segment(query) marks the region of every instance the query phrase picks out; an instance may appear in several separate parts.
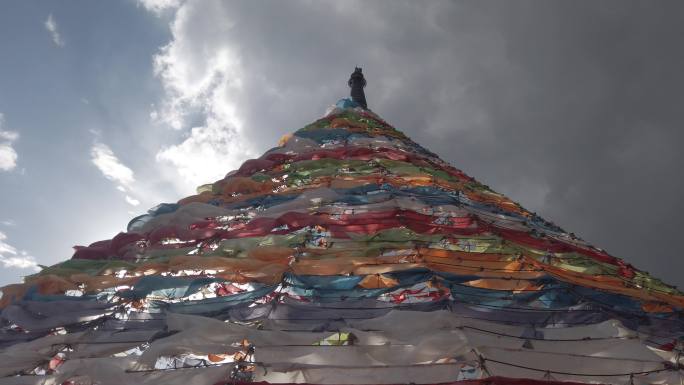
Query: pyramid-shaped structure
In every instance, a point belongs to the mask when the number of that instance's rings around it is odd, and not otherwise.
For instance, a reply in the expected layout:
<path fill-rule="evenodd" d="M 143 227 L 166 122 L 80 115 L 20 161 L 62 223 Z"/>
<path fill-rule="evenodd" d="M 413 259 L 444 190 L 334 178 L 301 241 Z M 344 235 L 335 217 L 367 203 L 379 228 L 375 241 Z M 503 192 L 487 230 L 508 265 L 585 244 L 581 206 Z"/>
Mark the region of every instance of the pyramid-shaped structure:
<path fill-rule="evenodd" d="M 342 99 L 320 119 L 286 137 L 260 158 L 248 160 L 221 180 L 198 188 L 198 193 L 173 204 L 161 204 L 129 222 L 127 232 L 76 250 L 72 258 L 2 289 L 0 324 L 0 384 L 236 384 L 240 383 L 381 384 L 554 384 L 559 382 L 621 384 L 680 384 L 683 380 L 680 364 L 684 295 L 673 288 L 527 210 L 450 165 L 353 100 Z"/>

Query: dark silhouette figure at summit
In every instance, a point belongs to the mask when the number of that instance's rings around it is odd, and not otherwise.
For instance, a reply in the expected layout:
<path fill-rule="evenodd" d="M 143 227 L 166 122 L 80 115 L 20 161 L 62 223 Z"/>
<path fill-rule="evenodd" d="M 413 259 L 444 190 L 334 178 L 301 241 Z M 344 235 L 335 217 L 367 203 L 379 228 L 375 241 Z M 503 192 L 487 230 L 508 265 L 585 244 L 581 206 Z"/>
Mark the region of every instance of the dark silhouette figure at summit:
<path fill-rule="evenodd" d="M 350 78 L 348 84 L 351 89 L 351 94 L 352 100 L 359 104 L 365 109 L 367 109 L 367 104 L 364 91 L 363 89 L 366 85 L 366 81 L 363 75 L 361 68 L 356 67 Z"/>

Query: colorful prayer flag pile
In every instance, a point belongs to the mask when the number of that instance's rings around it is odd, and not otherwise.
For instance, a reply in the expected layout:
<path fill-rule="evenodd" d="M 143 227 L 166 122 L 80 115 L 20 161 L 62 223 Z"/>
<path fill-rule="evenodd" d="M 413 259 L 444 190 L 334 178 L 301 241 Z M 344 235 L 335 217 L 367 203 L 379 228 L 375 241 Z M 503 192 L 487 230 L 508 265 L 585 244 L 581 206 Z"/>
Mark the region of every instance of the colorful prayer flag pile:
<path fill-rule="evenodd" d="M 557 382 L 619 384 L 675 384 L 684 381 L 680 367 L 684 294 L 527 210 L 445 162 L 354 101 L 343 99 L 320 119 L 288 136 L 258 159 L 249 160 L 217 182 L 198 187 L 198 193 L 173 204 L 161 204 L 130 221 L 127 232 L 76 250 L 72 258 L 26 278 L 25 283 L 3 287 L 0 310 L 0 384 L 229 384 L 246 383 L 279 384 L 553 384 Z"/>

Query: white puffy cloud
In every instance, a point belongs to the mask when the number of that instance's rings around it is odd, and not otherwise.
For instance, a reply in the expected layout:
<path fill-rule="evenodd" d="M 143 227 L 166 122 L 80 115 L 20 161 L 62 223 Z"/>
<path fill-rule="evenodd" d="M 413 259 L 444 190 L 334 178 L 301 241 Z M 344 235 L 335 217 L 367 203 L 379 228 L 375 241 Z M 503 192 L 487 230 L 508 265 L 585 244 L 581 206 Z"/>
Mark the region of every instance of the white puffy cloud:
<path fill-rule="evenodd" d="M 156 158 L 160 162 L 165 162 L 174 166 L 185 183 L 189 184 L 189 189 L 201 184 L 212 182 L 223 177 L 228 171 L 238 167 L 242 162 L 252 156 L 252 152 L 241 144 L 241 139 L 235 130 L 220 124 L 221 123 L 212 118 L 207 125 L 192 128 L 189 136 L 180 144 L 167 147 L 159 151 Z"/>
<path fill-rule="evenodd" d="M 134 172 L 122 162 L 106 144 L 97 141 L 91 148 L 91 161 L 100 171 L 106 178 L 116 183 L 116 189 L 123 194 L 125 202 L 134 207 L 140 205 L 141 201 L 132 195 L 139 195 L 141 186 L 137 185 Z"/>
<path fill-rule="evenodd" d="M 140 203 L 140 201 L 128 195 L 126 195 L 125 198 L 126 202 L 133 206 L 138 206 Z"/>
<path fill-rule="evenodd" d="M 34 257 L 30 256 L 26 251 L 20 251 L 11 245 L 6 243 L 7 237 L 3 232 L 0 232 L 0 265 L 6 268 L 32 269 L 39 270 L 38 265 Z"/>
<path fill-rule="evenodd" d="M 13 142 L 19 138 L 19 134 L 12 131 L 3 131 L 4 117 L 2 113 L 0 113 L 0 171 L 10 171 L 16 167 L 18 155 L 16 151 L 12 146 Z"/>
<path fill-rule="evenodd" d="M 187 189 L 218 179 L 255 153 L 251 143 L 244 138 L 242 118 L 238 114 L 237 100 L 242 90 L 242 78 L 244 74 L 238 53 L 221 38 L 210 40 L 203 46 L 197 44 L 206 34 L 196 34 L 197 18 L 207 13 L 218 12 L 223 16 L 222 5 L 213 1 L 197 8 L 195 4 L 182 4 L 171 26 L 173 40 L 161 49 L 154 61 L 155 71 L 164 86 L 166 98 L 158 109 L 152 112 L 151 117 L 176 129 L 184 128 L 188 116 L 200 117 L 203 124 L 194 126 L 181 143 L 164 147 L 156 155 L 157 162 L 173 166 Z M 224 34 L 231 30 L 232 22 L 222 19 L 212 24 L 213 33 Z M 210 10 L 203 10 L 206 5 Z"/>
<path fill-rule="evenodd" d="M 4 140 L 10 142 L 17 140 L 19 136 L 18 133 L 9 131 L 0 131 L 0 140 Z M 0 114 L 0 123 L 1 125 L 2 123 L 2 114 Z M 0 129 L 2 126 L 0 125 Z"/>
<path fill-rule="evenodd" d="M 119 184 L 119 186 L 129 187 L 135 180 L 133 171 L 122 163 L 109 147 L 105 144 L 97 142 L 91 147 L 91 161 L 102 173 L 106 178 Z"/>
<path fill-rule="evenodd" d="M 54 43 L 59 47 L 64 47 L 65 43 L 59 32 L 57 23 L 53 15 L 49 14 L 44 24 L 45 28 L 50 34 Z"/>
<path fill-rule="evenodd" d="M 18 156 L 16 152 L 9 143 L 0 143 L 0 171 L 8 171 L 14 169 L 16 166 L 16 161 Z"/>
<path fill-rule="evenodd" d="M 138 4 L 142 5 L 146 9 L 156 14 L 160 14 L 163 11 L 177 7 L 181 4 L 182 0 L 138 0 Z"/>

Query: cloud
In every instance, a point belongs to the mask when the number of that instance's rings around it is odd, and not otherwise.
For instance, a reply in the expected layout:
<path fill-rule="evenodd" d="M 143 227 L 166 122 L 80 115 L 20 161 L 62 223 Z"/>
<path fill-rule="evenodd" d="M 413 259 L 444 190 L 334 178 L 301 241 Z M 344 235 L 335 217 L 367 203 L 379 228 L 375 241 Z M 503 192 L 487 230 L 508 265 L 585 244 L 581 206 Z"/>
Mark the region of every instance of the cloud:
<path fill-rule="evenodd" d="M 19 251 L 11 245 L 5 242 L 7 240 L 7 236 L 2 232 L 0 232 L 0 265 L 6 268 L 32 269 L 38 271 L 39 268 L 36 260 L 25 251 Z"/>
<path fill-rule="evenodd" d="M 18 156 L 16 152 L 9 143 L 5 142 L 6 143 L 0 143 L 0 171 L 9 171 L 15 168 L 17 159 Z"/>
<path fill-rule="evenodd" d="M 125 198 L 126 202 L 133 206 L 138 206 L 140 203 L 140 201 L 128 195 L 126 195 Z"/>
<path fill-rule="evenodd" d="M 0 112 L 0 171 L 11 171 L 16 167 L 18 155 L 16 151 L 11 145 L 20 137 L 18 133 L 11 131 L 3 131 L 4 119 L 4 115 Z"/>
<path fill-rule="evenodd" d="M 221 40 L 209 42 L 206 50 L 197 48 L 195 39 L 201 37 L 194 34 L 196 11 L 194 5 L 189 8 L 181 6 L 171 27 L 174 39 L 155 56 L 155 72 L 162 81 L 166 96 L 161 106 L 150 114 L 152 118 L 167 124 L 175 129 L 183 129 L 189 116 L 204 123 L 192 127 L 186 138 L 179 144 L 164 147 L 157 154 L 156 158 L 158 162 L 173 166 L 187 189 L 222 178 L 226 172 L 239 166 L 241 162 L 255 154 L 250 142 L 244 138 L 242 120 L 238 113 L 237 101 L 241 93 L 243 72 L 238 54 Z M 229 31 L 232 23 L 221 20 L 220 30 Z M 216 3 L 207 3 L 211 9 L 221 6 Z"/>
<path fill-rule="evenodd" d="M 192 128 L 190 135 L 182 143 L 164 148 L 157 153 L 156 159 L 160 162 L 165 162 L 173 165 L 186 184 L 193 189 L 198 185 L 208 183 L 224 177 L 227 171 L 237 168 L 245 160 L 253 156 L 252 152 L 242 147 L 240 135 L 233 130 L 212 119 L 207 125 Z"/>
<path fill-rule="evenodd" d="M 134 171 L 123 163 L 114 153 L 108 145 L 100 142 L 98 137 L 91 148 L 90 154 L 92 162 L 106 178 L 115 183 L 116 190 L 120 192 L 126 203 L 134 207 L 140 205 L 141 201 L 135 197 L 144 195 L 149 196 L 154 194 L 154 187 L 142 181 L 142 185 L 136 180 Z M 99 132 L 91 130 L 96 137 L 100 136 Z M 140 193 L 146 185 L 148 190 L 143 194 Z"/>
<path fill-rule="evenodd" d="M 162 12 L 169 9 L 177 8 L 181 4 L 182 0 L 138 0 L 138 4 L 142 5 L 145 9 L 154 13 L 158 15 Z"/>
<path fill-rule="evenodd" d="M 64 47 L 65 43 L 58 30 L 58 26 L 56 21 L 52 14 L 49 14 L 44 24 L 46 29 L 50 34 L 54 43 L 59 47 Z"/>
<path fill-rule="evenodd" d="M 133 171 L 122 163 L 108 146 L 102 143 L 95 143 L 91 149 L 91 161 L 102 173 L 106 178 L 119 184 L 120 186 L 129 187 L 135 180 Z"/>
<path fill-rule="evenodd" d="M 106 178 L 116 183 L 116 190 L 124 194 L 124 200 L 130 205 L 135 207 L 141 204 L 140 200 L 128 194 L 141 188 L 134 186 L 136 182 L 134 173 L 130 168 L 123 164 L 110 148 L 105 144 L 97 141 L 91 148 L 91 161 L 100 171 Z"/>

